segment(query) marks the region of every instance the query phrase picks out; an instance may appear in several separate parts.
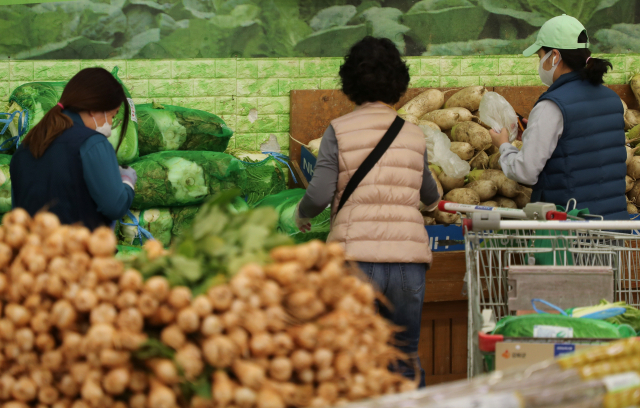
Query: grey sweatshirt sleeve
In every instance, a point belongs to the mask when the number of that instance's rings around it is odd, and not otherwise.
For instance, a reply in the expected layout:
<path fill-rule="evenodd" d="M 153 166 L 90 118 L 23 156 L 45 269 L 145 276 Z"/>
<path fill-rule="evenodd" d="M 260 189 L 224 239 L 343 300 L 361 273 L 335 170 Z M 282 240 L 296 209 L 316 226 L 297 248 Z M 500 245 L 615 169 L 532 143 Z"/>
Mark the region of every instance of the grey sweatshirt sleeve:
<path fill-rule="evenodd" d="M 336 191 L 339 172 L 339 154 L 336 136 L 333 127 L 329 126 L 323 136 L 312 180 L 309 184 L 306 193 L 302 199 L 299 208 L 299 218 L 313 218 L 320 214 L 332 201 Z M 421 201 L 432 211 L 441 199 L 437 189 L 437 183 L 433 178 L 429 169 L 428 158 L 425 150 L 424 161 L 424 169 L 422 182 L 420 193 Z"/>
<path fill-rule="evenodd" d="M 337 139 L 333 128 L 330 124 L 323 135 L 312 179 L 300 204 L 299 209 L 299 218 L 314 218 L 327 208 L 333 199 L 336 190 L 339 172 L 339 157 Z"/>
<path fill-rule="evenodd" d="M 500 164 L 505 175 L 509 178 L 522 184 L 532 186 L 536 184 L 539 176 L 547 162 L 551 157 L 563 132 L 563 115 L 558 106 L 552 101 L 546 100 L 537 104 L 531 112 L 528 121 L 527 128 L 522 135 L 523 147 L 520 151 L 513 145 L 506 143 L 500 146 Z"/>
<path fill-rule="evenodd" d="M 427 210 L 430 211 L 434 210 L 441 199 L 441 197 L 438 191 L 436 182 L 432 176 L 429 166 L 427 152 L 425 149 L 424 160 L 424 168 L 421 188 L 420 193 L 421 202 L 425 205 Z"/>

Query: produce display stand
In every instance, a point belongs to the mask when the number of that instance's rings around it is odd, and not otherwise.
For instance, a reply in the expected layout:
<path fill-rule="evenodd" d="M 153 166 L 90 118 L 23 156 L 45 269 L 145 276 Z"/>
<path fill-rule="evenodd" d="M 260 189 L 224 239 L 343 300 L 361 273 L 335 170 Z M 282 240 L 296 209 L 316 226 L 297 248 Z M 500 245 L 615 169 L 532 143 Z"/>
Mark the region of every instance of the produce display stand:
<path fill-rule="evenodd" d="M 467 322 L 468 305 L 466 296 L 462 291 L 466 267 L 462 238 L 452 240 L 451 236 L 463 237 L 461 227 L 428 226 L 428 230 L 432 239 L 432 248 L 436 250 L 434 254 L 433 267 L 426 274 L 425 302 L 423 308 L 419 353 L 423 367 L 427 373 L 426 384 L 433 384 L 467 377 L 467 340 L 468 335 Z M 290 141 L 289 156 L 299 181 L 296 185 L 290 177 L 289 188 L 307 188 L 306 180 L 302 175 L 301 144 L 321 137 L 332 120 L 352 111 L 355 106 L 340 90 L 292 90 L 290 101 Z M 494 91 L 504 96 L 521 115 L 527 117 L 539 97 L 547 87 L 487 87 L 487 91 Z M 637 109 L 638 105 L 628 84 L 610 86 L 627 104 L 630 109 Z M 394 107 L 398 108 L 428 88 L 411 88 Z M 459 88 L 438 88 L 445 93 L 445 101 L 456 92 Z M 447 233 L 455 230 L 455 234 Z"/>
<path fill-rule="evenodd" d="M 465 223 L 465 251 L 468 274 L 467 279 L 470 297 L 468 316 L 468 376 L 472 377 L 483 371 L 485 361 L 490 369 L 493 362 L 496 343 L 503 341 L 538 342 L 557 342 L 557 339 L 507 339 L 482 333 L 483 318 L 481 314 L 483 310 L 490 310 L 497 321 L 523 308 L 516 306 L 519 290 L 523 290 L 509 274 L 524 271 L 536 274 L 541 278 L 558 280 L 549 283 L 549 288 L 545 292 L 552 298 L 564 299 L 563 293 L 570 293 L 568 304 L 558 306 L 565 308 L 597 304 L 603 297 L 615 302 L 622 301 L 634 307 L 640 307 L 640 236 L 635 231 L 640 223 L 636 221 L 568 220 L 559 221 L 513 220 L 501 220 L 499 214 L 475 213 Z M 572 345 L 597 342 L 597 339 L 571 339 Z M 535 265 L 541 258 L 551 264 Z M 586 304 L 574 304 L 579 297 Z"/>

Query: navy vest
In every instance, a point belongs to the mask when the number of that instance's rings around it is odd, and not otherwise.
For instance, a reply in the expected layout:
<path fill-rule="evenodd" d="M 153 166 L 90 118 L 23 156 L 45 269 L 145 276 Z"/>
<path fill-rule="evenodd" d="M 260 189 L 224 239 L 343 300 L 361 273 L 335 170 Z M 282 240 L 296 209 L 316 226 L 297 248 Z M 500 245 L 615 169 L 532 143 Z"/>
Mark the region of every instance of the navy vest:
<path fill-rule="evenodd" d="M 13 196 L 13 206 L 23 208 L 33 216 L 37 212 L 44 209 L 57 215 L 63 224 L 72 224 L 79 223 L 92 230 L 100 226 L 108 226 L 112 221 L 98 212 L 97 205 L 92 198 L 84 180 L 82 163 L 80 155 L 80 147 L 90 137 L 96 134 L 96 131 L 85 127 L 79 115 L 68 111 L 63 111 L 74 121 L 74 125 L 54 140 L 42 156 L 36 160 L 26 145 L 20 145 L 12 158 L 10 165 L 10 174 L 12 182 Z"/>
<path fill-rule="evenodd" d="M 561 76 L 537 101 L 550 100 L 557 104 L 562 112 L 564 120 L 563 131 L 556 148 L 539 176 L 537 184 L 533 187 L 532 202 L 541 201 L 565 206 L 570 198 L 576 198 L 578 209 L 589 209 L 590 213 L 603 216 L 607 220 L 628 220 L 625 195 L 626 157 L 623 107 L 619 97 L 615 92 L 602 85 L 594 85 L 581 79 L 580 74 L 573 72 Z"/>

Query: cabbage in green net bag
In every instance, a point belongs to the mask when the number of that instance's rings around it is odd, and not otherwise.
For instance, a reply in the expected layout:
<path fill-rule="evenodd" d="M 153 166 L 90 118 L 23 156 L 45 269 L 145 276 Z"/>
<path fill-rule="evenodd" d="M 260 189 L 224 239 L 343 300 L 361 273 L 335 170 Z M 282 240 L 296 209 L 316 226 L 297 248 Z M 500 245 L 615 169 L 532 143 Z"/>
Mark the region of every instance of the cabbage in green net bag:
<path fill-rule="evenodd" d="M 115 66 L 111 73 L 122 86 L 127 99 L 130 111 L 130 119 L 128 124 L 126 133 L 123 138 L 121 133 L 124 116 L 124 103 L 121 107 L 117 115 L 113 118 L 112 133 L 109 140 L 112 145 L 117 152 L 118 161 L 120 165 L 126 165 L 138 158 L 138 121 L 136 113 L 136 108 L 130 93 L 127 88 L 118 76 L 119 67 Z"/>
<path fill-rule="evenodd" d="M 67 82 L 34 82 L 27 83 L 17 87 L 12 93 L 9 99 L 10 107 L 10 113 L 19 109 L 29 112 L 23 136 L 32 128 L 39 123 L 46 113 L 58 103 Z M 13 136 L 18 136 L 16 132 Z"/>
<path fill-rule="evenodd" d="M 11 193 L 10 166 L 11 156 L 6 154 L 0 154 L 0 213 L 3 214 L 12 210 Z"/>
<path fill-rule="evenodd" d="M 173 151 L 156 153 L 142 157 L 130 165 L 136 170 L 138 178 L 136 185 L 136 192 L 132 207 L 138 209 L 195 205 L 200 204 L 208 197 L 224 190 L 236 187 L 245 191 L 247 177 L 244 165 L 240 161 L 229 155 L 223 153 L 209 152 L 188 152 Z"/>
<path fill-rule="evenodd" d="M 166 247 L 170 245 L 174 223 L 172 215 L 168 208 L 154 208 L 143 210 L 131 210 L 131 212 L 136 219 L 132 220 L 128 215 L 123 218 L 124 223 L 119 223 L 118 234 L 117 233 L 119 242 L 125 245 L 139 246 L 146 242 L 147 238 L 140 234 L 137 226 L 124 224 L 136 224 L 136 221 L 143 228 L 149 232 L 152 236 Z"/>
<path fill-rule="evenodd" d="M 277 154 L 269 155 L 258 152 L 250 152 L 237 149 L 230 149 L 225 152 L 230 154 L 242 161 L 246 168 L 247 172 L 247 191 L 249 192 L 245 198 L 250 207 L 267 196 L 276 194 L 285 190 L 287 185 L 287 174 L 288 169 L 286 164 L 287 156 Z"/>
<path fill-rule="evenodd" d="M 269 196 L 257 203 L 254 207 L 262 207 L 267 206 L 275 208 L 279 216 L 278 229 L 288 235 L 297 243 L 302 243 L 317 239 L 326 241 L 330 230 L 330 224 L 331 212 L 330 208 L 325 209 L 321 214 L 311 220 L 311 230 L 306 233 L 301 232 L 297 227 L 294 220 L 294 212 L 299 202 L 307 191 L 303 189 L 293 189 L 283 191 L 277 194 Z"/>
<path fill-rule="evenodd" d="M 168 105 L 163 105 L 155 104 L 145 104 L 137 106 L 137 113 L 139 120 L 139 150 L 141 156 L 163 151 L 171 151 L 180 150 L 224 152 L 233 133 L 221 118 L 213 114 L 198 110 Z"/>

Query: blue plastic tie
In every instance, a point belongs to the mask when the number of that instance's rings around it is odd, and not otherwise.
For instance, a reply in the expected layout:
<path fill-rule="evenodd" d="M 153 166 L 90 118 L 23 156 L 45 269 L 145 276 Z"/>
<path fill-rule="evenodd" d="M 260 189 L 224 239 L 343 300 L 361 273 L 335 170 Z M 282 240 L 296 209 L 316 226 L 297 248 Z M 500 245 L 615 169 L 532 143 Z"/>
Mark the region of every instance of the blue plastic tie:
<path fill-rule="evenodd" d="M 282 154 L 277 152 L 264 151 L 261 153 L 266 155 L 271 156 L 257 163 L 247 162 L 240 160 L 243 163 L 250 165 L 256 166 L 267 162 L 272 159 L 274 159 L 283 164 L 289 169 L 293 179 L 294 183 L 297 183 L 297 180 L 293 171 L 288 162 L 289 158 L 288 156 Z"/>
<path fill-rule="evenodd" d="M 565 311 L 558 307 L 544 300 L 540 299 L 532 299 L 531 302 L 533 308 L 536 313 L 541 314 L 547 314 L 547 312 L 542 311 L 537 308 L 535 304 L 537 302 L 544 304 L 558 311 L 563 315 L 565 316 L 569 316 Z"/>
<path fill-rule="evenodd" d="M 123 225 L 128 226 L 132 226 L 137 227 L 137 232 L 135 239 L 139 239 L 141 247 L 143 245 L 142 236 L 148 240 L 154 240 L 154 238 L 150 232 L 144 228 L 140 226 L 139 219 L 134 216 L 130 210 L 127 210 L 127 215 L 132 221 L 132 223 L 127 223 L 122 220 L 119 222 Z"/>
<path fill-rule="evenodd" d="M 16 111 L 10 114 L 8 113 L 0 113 L 0 115 L 6 115 L 9 117 L 5 119 L 0 119 L 0 123 L 4 123 L 4 126 L 0 132 L 0 135 L 4 135 L 9 126 L 13 121 L 16 115 L 18 115 L 18 135 L 5 140 L 0 145 L 0 151 L 7 151 L 11 149 L 15 146 L 17 148 L 19 144 L 20 140 L 24 133 L 26 129 L 24 125 L 25 122 L 28 122 L 28 111 L 24 110 L 25 111 Z"/>
<path fill-rule="evenodd" d="M 265 154 L 269 155 L 274 158 L 274 159 L 287 166 L 288 170 L 289 169 L 293 179 L 294 183 L 298 184 L 297 183 L 297 180 L 293 171 L 288 162 L 289 158 L 289 157 L 280 153 L 276 152 L 264 151 L 263 154 Z"/>

